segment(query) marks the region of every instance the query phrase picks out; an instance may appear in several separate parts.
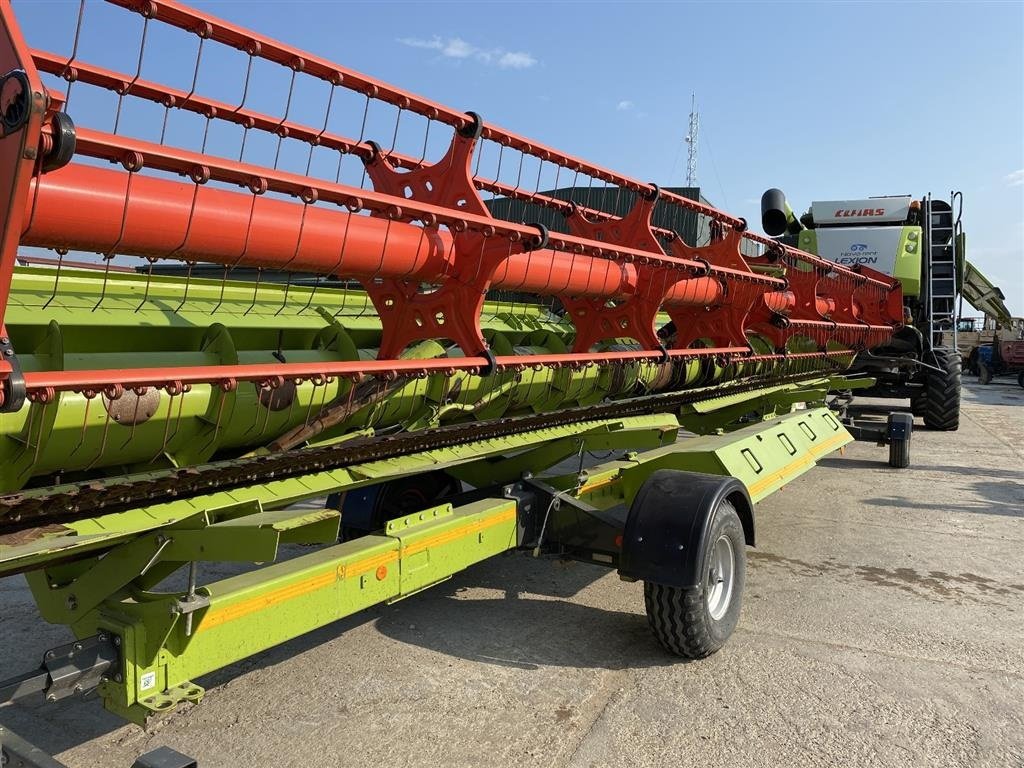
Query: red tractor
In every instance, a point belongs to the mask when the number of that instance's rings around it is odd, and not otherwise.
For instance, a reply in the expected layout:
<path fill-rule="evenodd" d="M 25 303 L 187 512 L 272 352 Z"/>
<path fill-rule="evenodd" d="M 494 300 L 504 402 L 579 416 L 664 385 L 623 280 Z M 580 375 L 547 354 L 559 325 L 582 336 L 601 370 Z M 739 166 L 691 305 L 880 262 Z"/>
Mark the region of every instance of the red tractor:
<path fill-rule="evenodd" d="M 989 346 L 980 347 L 978 351 L 978 361 L 979 381 L 983 384 L 989 384 L 995 376 L 1016 374 L 1019 386 L 1024 387 L 1024 339 L 1012 340 L 996 340 Z"/>

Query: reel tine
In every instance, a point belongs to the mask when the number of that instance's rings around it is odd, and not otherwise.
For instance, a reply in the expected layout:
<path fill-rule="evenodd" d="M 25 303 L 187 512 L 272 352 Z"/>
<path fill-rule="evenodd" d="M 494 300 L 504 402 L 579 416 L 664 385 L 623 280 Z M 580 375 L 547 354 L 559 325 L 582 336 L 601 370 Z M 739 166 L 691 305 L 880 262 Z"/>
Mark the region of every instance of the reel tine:
<path fill-rule="evenodd" d="M 150 460 L 150 464 L 156 463 L 160 456 L 164 455 L 167 449 L 170 432 L 171 417 L 175 396 L 172 392 L 172 388 L 169 386 L 164 389 L 168 394 L 167 403 L 167 411 L 164 417 L 164 425 L 163 436 L 160 448 Z"/>
<path fill-rule="evenodd" d="M 366 138 L 366 130 L 371 100 L 371 97 L 368 93 L 366 96 L 359 136 L 356 143 L 359 145 L 363 145 Z M 367 177 L 366 165 L 363 165 L 359 186 L 361 189 L 365 189 Z M 341 165 L 339 159 L 339 165 L 338 180 L 340 180 L 340 173 Z"/>
<path fill-rule="evenodd" d="M 86 431 L 88 426 L 89 414 L 92 399 L 95 397 L 95 393 L 81 392 L 86 401 L 83 417 L 82 429 L 80 433 L 78 442 L 70 452 L 70 455 L 74 455 L 84 445 L 86 437 Z"/>
<path fill-rule="evenodd" d="M 115 111 L 113 129 L 113 134 L 117 135 L 118 133 L 124 97 L 129 94 L 132 88 L 138 80 L 141 74 L 142 67 L 146 44 L 147 34 L 149 27 L 150 15 L 144 13 L 136 70 L 132 80 L 119 90 L 117 104 Z"/>
<path fill-rule="evenodd" d="M 143 387 L 133 393 L 136 395 L 133 411 L 132 421 L 130 433 L 121 446 L 122 449 L 128 445 L 134 440 L 139 419 L 139 410 L 142 400 L 142 396 L 149 388 Z M 125 393 L 122 393 L 121 397 L 125 397 Z"/>
<path fill-rule="evenodd" d="M 143 296 L 134 310 L 137 314 L 148 301 L 152 282 L 153 270 L 155 259 L 151 257 L 146 257 L 145 260 L 148 265 L 146 272 L 146 283 Z"/>
<path fill-rule="evenodd" d="M 91 470 L 103 457 L 106 452 L 106 448 L 108 437 L 111 418 L 110 409 L 104 406 L 105 415 L 99 450 L 96 455 L 84 468 L 85 472 Z M 106 393 L 100 393 L 97 397 L 103 398 Z M 120 395 L 123 396 L 123 389 Z M 111 398 L 111 401 L 116 398 Z"/>
<path fill-rule="evenodd" d="M 231 267 L 227 265 L 224 265 L 223 270 L 217 304 L 210 310 L 210 314 L 213 315 L 217 314 L 223 304 L 228 277 Z"/>
<path fill-rule="evenodd" d="M 354 211 L 349 209 L 347 215 L 346 222 L 342 233 L 337 262 L 334 266 L 329 275 L 340 275 L 343 262 L 346 245 L 348 240 L 348 236 Z M 336 318 L 346 309 L 348 292 L 346 288 L 345 298 L 341 301 L 341 306 L 334 316 Z"/>
<path fill-rule="evenodd" d="M 434 121 L 428 117 L 426 121 L 426 125 L 421 153 L 417 166 L 421 166 L 425 165 L 431 126 Z"/>
<path fill-rule="evenodd" d="M 118 238 L 103 256 L 104 265 L 103 280 L 99 298 L 91 310 L 95 311 L 100 307 L 105 299 L 111 263 L 125 235 L 133 179 L 136 173 L 142 166 L 142 157 L 137 156 L 127 156 L 121 161 L 128 172 L 120 226 Z"/>
<path fill-rule="evenodd" d="M 55 267 L 53 284 L 51 294 L 41 307 L 44 311 L 54 300 L 57 297 L 59 284 L 65 255 L 67 254 L 67 249 L 59 248 L 55 249 L 58 256 L 57 263 Z"/>
<path fill-rule="evenodd" d="M 192 277 L 193 269 L 197 262 L 190 260 L 186 260 L 187 270 L 182 296 L 180 302 L 174 310 L 176 314 L 180 312 L 183 306 L 187 303 Z"/>
<path fill-rule="evenodd" d="M 325 111 L 324 121 L 321 129 L 314 140 L 310 141 L 310 146 L 304 175 L 309 176 L 311 171 L 313 154 L 316 147 L 320 145 L 329 123 L 335 92 L 337 88 L 337 83 L 331 82 L 331 86 Z"/>
<path fill-rule="evenodd" d="M 256 306 L 258 298 L 258 294 L 262 277 L 263 269 L 261 267 L 257 269 L 256 279 L 254 283 L 253 290 L 252 300 L 249 307 L 243 312 L 243 315 L 248 315 Z"/>
<path fill-rule="evenodd" d="M 62 75 L 68 84 L 64 96 L 64 111 L 67 112 L 73 86 L 77 80 L 72 76 L 73 66 L 78 56 L 78 51 L 84 19 L 86 0 L 80 0 L 71 52 L 64 66 Z"/>
<path fill-rule="evenodd" d="M 24 447 L 33 449 L 33 458 L 31 462 L 26 464 L 19 474 L 19 480 L 27 479 L 31 474 L 32 469 L 37 466 L 41 450 L 45 417 L 45 409 L 48 405 L 45 401 L 41 401 L 31 403 Z M 33 425 L 35 421 L 38 421 L 37 432 L 34 444 L 32 439 Z M 38 411 L 38 419 L 35 416 Z"/>
<path fill-rule="evenodd" d="M 218 445 L 224 410 L 228 395 L 233 392 L 238 383 L 232 380 L 222 381 L 219 387 L 221 393 L 218 399 L 217 414 L 212 435 L 206 446 L 214 451 Z M 217 389 L 217 386 L 211 389 Z"/>
<path fill-rule="evenodd" d="M 315 277 L 313 286 L 309 293 L 308 301 L 294 314 L 301 315 L 310 309 L 316 295 L 317 290 L 323 277 L 322 275 L 318 274 Z"/>

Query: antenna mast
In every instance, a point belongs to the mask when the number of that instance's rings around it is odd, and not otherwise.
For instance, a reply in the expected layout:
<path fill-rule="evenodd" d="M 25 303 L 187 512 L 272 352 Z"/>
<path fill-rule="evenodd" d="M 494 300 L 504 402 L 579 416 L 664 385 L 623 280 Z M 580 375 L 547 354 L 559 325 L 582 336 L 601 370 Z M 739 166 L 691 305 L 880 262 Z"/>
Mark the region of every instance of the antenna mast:
<path fill-rule="evenodd" d="M 689 126 L 685 141 L 688 146 L 687 172 L 686 183 L 688 187 L 697 187 L 697 154 L 699 127 L 699 114 L 696 109 L 695 94 L 691 94 L 691 110 L 689 116 Z"/>

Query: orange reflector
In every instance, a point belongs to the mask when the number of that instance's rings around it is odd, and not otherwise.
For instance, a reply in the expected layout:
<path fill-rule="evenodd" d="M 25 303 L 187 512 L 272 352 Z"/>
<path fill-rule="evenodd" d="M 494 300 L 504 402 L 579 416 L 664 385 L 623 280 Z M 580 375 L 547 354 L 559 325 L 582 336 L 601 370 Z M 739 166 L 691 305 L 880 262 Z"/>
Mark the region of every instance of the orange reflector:
<path fill-rule="evenodd" d="M 383 580 L 387 577 L 388 573 L 388 568 L 384 565 L 380 565 L 376 570 L 376 576 L 377 580 Z"/>

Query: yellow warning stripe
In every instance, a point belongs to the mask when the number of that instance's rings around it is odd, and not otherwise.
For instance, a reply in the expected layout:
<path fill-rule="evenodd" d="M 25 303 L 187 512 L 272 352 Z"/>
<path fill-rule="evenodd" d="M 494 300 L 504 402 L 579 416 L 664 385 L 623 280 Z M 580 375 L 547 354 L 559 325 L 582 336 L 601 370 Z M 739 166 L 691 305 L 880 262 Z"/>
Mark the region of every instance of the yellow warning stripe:
<path fill-rule="evenodd" d="M 391 551 L 347 565 L 341 565 L 299 582 L 267 592 L 258 596 L 238 602 L 226 607 L 209 611 L 197 628 L 198 633 L 220 625 L 330 586 L 343 579 L 371 571 L 398 559 L 398 552 Z"/>
<path fill-rule="evenodd" d="M 201 632 L 333 585 L 337 582 L 372 572 L 399 559 L 398 551 L 389 551 L 384 553 L 346 564 L 339 565 L 305 580 L 208 612 L 195 631 Z M 507 521 L 517 515 L 514 503 L 503 511 L 486 519 L 473 522 L 423 540 L 405 548 L 401 554 L 410 555 L 468 536 Z"/>
<path fill-rule="evenodd" d="M 386 565 L 398 559 L 398 554 L 394 551 L 389 551 L 379 555 L 354 562 L 347 565 L 339 565 L 336 570 L 338 580 L 342 580 L 359 576 L 369 572 L 375 571 L 381 566 Z"/>
<path fill-rule="evenodd" d="M 840 433 L 818 445 L 811 447 L 807 454 L 803 455 L 776 471 L 747 487 L 752 496 L 756 496 L 763 490 L 773 484 L 784 480 L 798 471 L 806 467 L 814 464 L 816 458 L 830 452 L 841 442 L 847 439 L 847 434 Z"/>
<path fill-rule="evenodd" d="M 412 543 L 402 549 L 402 555 L 412 555 L 431 548 L 439 546 L 498 525 L 516 517 L 517 509 L 515 503 L 511 503 L 504 511 L 483 519 L 425 539 L 417 542 Z"/>
<path fill-rule="evenodd" d="M 590 493 L 598 489 L 617 483 L 621 481 L 621 476 L 617 475 L 612 476 L 601 480 L 597 480 L 591 483 L 587 483 L 580 488 L 579 493 L 581 495 Z"/>
<path fill-rule="evenodd" d="M 833 451 L 835 444 L 843 441 L 849 438 L 852 442 L 852 438 L 844 431 L 834 436 L 820 445 L 811 445 L 811 451 L 817 459 L 824 455 Z"/>

